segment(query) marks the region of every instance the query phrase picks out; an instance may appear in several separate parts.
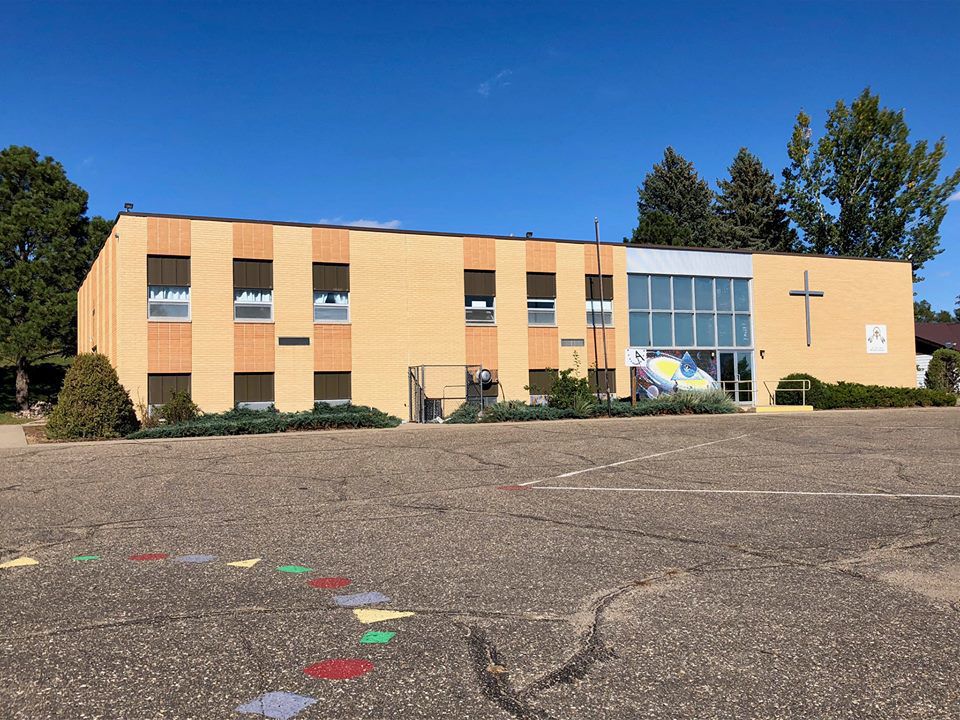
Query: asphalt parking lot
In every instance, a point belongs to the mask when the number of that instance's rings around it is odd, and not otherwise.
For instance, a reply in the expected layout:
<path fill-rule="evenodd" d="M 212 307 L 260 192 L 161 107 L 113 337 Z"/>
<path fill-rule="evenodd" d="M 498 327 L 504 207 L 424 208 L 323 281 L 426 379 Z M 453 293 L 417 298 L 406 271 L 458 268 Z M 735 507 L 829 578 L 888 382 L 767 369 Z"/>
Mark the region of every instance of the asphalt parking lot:
<path fill-rule="evenodd" d="M 159 718 L 955 718 L 960 712 L 960 409 L 815 413 L 810 415 L 654 418 L 472 426 L 429 426 L 260 437 L 41 446 L 0 452 L 0 563 L 27 557 L 37 563 L 0 569 L 0 717 L 21 719 Z"/>

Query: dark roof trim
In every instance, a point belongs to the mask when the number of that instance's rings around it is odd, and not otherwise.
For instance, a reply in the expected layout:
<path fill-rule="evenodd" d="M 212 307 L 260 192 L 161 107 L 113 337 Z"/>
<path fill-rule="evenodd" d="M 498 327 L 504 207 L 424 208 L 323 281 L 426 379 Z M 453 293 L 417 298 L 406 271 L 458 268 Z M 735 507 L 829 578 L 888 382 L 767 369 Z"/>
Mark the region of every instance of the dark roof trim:
<path fill-rule="evenodd" d="M 179 219 L 216 222 L 236 222 L 282 226 L 337 229 L 345 230 L 414 235 L 423 235 L 465 238 L 463 237 L 512 240 L 524 242 L 528 240 L 576 244 L 593 244 L 595 240 L 583 240 L 541 237 L 502 236 L 503 235 L 382 228 L 254 219 L 138 212 L 118 212 L 114 225 L 122 216 Z M 909 263 L 910 261 L 904 260 L 816 254 L 810 253 L 793 253 L 773 251 L 756 251 L 745 249 L 708 248 L 704 247 L 628 244 L 628 247 L 651 249 L 711 252 L 732 254 L 798 256 L 819 257 L 834 259 L 849 259 L 882 262 Z M 609 243 L 604 244 L 617 245 L 622 243 Z"/>

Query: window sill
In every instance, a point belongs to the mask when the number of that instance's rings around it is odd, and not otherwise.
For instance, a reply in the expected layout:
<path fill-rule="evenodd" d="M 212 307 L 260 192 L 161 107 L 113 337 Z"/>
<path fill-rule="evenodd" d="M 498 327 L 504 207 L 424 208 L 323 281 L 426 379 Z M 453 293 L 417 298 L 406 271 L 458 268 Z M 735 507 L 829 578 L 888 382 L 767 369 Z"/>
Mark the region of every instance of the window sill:
<path fill-rule="evenodd" d="M 558 328 L 558 324 L 532 324 L 528 323 L 528 328 Z"/>
<path fill-rule="evenodd" d="M 345 325 L 347 326 L 352 324 L 351 320 L 342 321 L 328 320 L 314 320 L 313 323 L 315 325 Z"/>
<path fill-rule="evenodd" d="M 235 318 L 234 321 L 235 324 L 275 324 L 275 319 L 239 319 Z"/>
<path fill-rule="evenodd" d="M 497 327 L 497 323 L 483 323 L 471 322 L 467 322 L 464 324 L 468 327 L 478 327 L 482 328 L 487 327 Z"/>
<path fill-rule="evenodd" d="M 155 323 L 169 323 L 190 324 L 193 320 L 190 318 L 176 318 L 148 317 L 148 322 Z"/>

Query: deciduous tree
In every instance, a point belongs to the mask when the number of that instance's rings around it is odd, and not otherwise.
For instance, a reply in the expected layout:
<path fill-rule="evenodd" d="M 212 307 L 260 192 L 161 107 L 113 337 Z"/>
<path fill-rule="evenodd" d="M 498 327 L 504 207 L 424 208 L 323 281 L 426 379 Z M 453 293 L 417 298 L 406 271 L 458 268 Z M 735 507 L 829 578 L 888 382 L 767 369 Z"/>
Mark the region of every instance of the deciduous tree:
<path fill-rule="evenodd" d="M 903 112 L 881 107 L 879 97 L 866 88 L 849 107 L 840 99 L 828 114 L 824 135 L 814 144 L 809 115 L 800 111 L 787 149 L 791 164 L 784 170 L 783 192 L 789 204 L 788 215 L 802 232 L 804 246 L 813 252 L 860 257 L 910 259 L 915 274 L 939 252 L 939 228 L 946 211 L 947 199 L 960 183 L 960 169 L 938 181 L 946 151 L 943 137 L 930 148 L 924 139 L 911 144 Z"/>

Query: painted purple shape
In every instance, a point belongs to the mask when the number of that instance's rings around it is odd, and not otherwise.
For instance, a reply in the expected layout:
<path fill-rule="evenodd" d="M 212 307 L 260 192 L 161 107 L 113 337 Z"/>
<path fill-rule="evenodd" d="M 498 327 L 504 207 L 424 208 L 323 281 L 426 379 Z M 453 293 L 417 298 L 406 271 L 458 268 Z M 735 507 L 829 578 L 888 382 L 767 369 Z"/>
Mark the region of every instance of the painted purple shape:
<path fill-rule="evenodd" d="M 191 555 L 180 556 L 174 559 L 173 562 L 184 563 L 204 563 L 211 562 L 217 559 L 217 557 L 213 555 L 199 554 Z"/>
<path fill-rule="evenodd" d="M 364 593 L 359 593 L 334 596 L 334 600 L 340 607 L 353 607 L 391 602 L 391 598 L 378 592 L 366 592 Z"/>
<path fill-rule="evenodd" d="M 276 691 L 267 693 L 245 704 L 235 708 L 234 712 L 258 715 L 275 720 L 289 720 L 298 714 L 307 707 L 317 702 L 314 698 L 283 691 Z"/>

